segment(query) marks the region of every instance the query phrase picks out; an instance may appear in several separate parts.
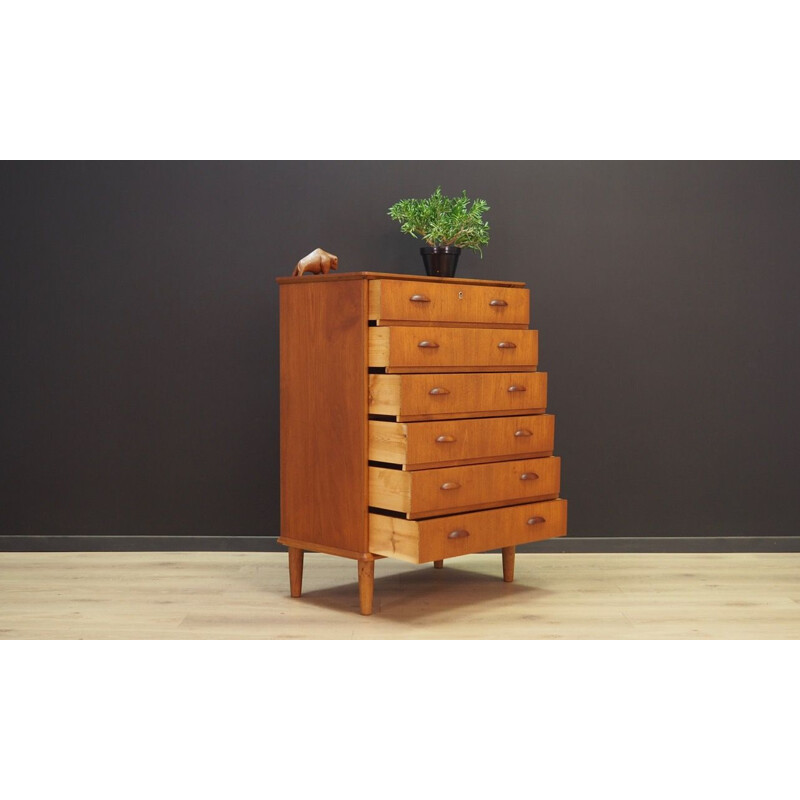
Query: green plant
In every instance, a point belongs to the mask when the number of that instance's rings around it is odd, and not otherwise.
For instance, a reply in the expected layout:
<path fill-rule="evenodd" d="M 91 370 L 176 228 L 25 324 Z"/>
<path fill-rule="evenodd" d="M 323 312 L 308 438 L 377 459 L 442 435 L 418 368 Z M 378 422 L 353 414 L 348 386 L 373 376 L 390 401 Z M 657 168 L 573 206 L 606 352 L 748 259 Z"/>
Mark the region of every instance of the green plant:
<path fill-rule="evenodd" d="M 465 189 L 461 196 L 452 198 L 442 195 L 440 186 L 429 198 L 419 199 L 402 199 L 389 208 L 388 214 L 393 219 L 401 223 L 401 231 L 415 237 L 421 237 L 431 246 L 448 245 L 475 250 L 482 256 L 482 247 L 489 243 L 489 224 L 482 219 L 482 214 L 490 208 L 483 199 L 475 199 L 471 205 Z"/>

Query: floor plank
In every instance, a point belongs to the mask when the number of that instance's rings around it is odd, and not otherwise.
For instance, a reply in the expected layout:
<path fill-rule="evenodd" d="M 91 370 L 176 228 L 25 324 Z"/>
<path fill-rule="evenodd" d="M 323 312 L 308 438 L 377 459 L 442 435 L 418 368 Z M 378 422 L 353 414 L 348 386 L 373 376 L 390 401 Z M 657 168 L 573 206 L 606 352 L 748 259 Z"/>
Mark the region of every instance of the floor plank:
<path fill-rule="evenodd" d="M 517 554 L 515 582 L 503 583 L 500 555 L 474 555 L 446 561 L 443 571 L 386 559 L 376 562 L 374 615 L 360 616 L 355 562 L 319 554 L 307 554 L 302 598 L 290 598 L 286 554 L 245 552 L 127 553 L 66 553 L 0 553 L 0 639 L 800 639 L 800 554 L 730 553 L 669 554 L 657 553 L 559 554 Z"/>

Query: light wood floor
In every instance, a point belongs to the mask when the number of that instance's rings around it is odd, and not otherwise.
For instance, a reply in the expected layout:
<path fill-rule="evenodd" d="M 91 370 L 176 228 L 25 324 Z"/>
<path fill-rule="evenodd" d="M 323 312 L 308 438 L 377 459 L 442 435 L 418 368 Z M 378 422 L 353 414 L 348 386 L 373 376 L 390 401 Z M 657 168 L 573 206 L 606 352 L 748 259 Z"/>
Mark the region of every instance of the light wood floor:
<path fill-rule="evenodd" d="M 503 584 L 500 555 L 473 555 L 447 561 L 441 571 L 428 565 L 414 566 L 387 559 L 376 562 L 375 615 L 363 618 L 359 613 L 356 562 L 319 554 L 306 554 L 303 598 L 289 598 L 287 555 L 271 553 L 0 553 L 0 639 L 671 639 L 800 639 L 800 554 L 517 554 L 515 583 Z"/>

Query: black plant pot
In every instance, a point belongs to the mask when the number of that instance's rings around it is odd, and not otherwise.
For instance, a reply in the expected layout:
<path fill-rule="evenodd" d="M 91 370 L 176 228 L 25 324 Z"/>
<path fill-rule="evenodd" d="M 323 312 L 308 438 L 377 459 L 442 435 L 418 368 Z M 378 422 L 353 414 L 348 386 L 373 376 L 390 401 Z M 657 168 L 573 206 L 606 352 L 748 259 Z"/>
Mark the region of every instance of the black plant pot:
<path fill-rule="evenodd" d="M 439 277 L 452 277 L 455 275 L 458 259 L 462 248 L 451 246 L 440 246 L 434 247 L 426 246 L 420 248 L 427 275 Z"/>

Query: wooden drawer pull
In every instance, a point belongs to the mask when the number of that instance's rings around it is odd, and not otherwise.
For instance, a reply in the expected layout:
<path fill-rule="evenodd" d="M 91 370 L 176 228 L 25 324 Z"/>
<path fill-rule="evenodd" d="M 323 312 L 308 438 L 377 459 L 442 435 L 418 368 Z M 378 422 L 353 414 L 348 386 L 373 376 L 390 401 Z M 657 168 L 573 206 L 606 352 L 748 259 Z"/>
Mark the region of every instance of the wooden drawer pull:
<path fill-rule="evenodd" d="M 418 343 L 418 347 L 423 348 L 438 348 L 439 344 L 432 341 L 424 340 Z"/>
<path fill-rule="evenodd" d="M 415 294 L 410 297 L 410 302 L 427 303 L 431 301 L 427 296 L 420 294 Z"/>
<path fill-rule="evenodd" d="M 503 349 L 516 349 L 516 344 L 512 342 L 507 342 L 503 341 L 499 343 L 498 344 L 498 348 Z"/>
<path fill-rule="evenodd" d="M 507 302 L 501 299 L 492 299 L 489 303 L 490 306 L 495 307 L 505 307 L 508 305 Z"/>
<path fill-rule="evenodd" d="M 541 516 L 535 516 L 528 519 L 527 522 L 528 525 L 532 525 L 546 522 L 545 518 Z"/>
<path fill-rule="evenodd" d="M 519 438 L 520 437 L 528 437 L 532 436 L 532 432 L 527 429 L 519 429 L 514 432 L 514 436 Z"/>
<path fill-rule="evenodd" d="M 447 389 L 442 387 L 433 387 L 429 392 L 430 395 L 450 395 L 450 391 Z"/>
<path fill-rule="evenodd" d="M 458 529 L 450 532 L 447 537 L 449 539 L 465 538 L 469 536 L 469 531 L 464 529 Z"/>
<path fill-rule="evenodd" d="M 512 385 L 508 388 L 508 392 L 524 392 L 527 390 L 525 386 L 513 385 Z"/>
<path fill-rule="evenodd" d="M 529 480 L 534 480 L 539 478 L 539 475 L 533 472 L 529 473 L 522 473 L 520 476 L 520 480 L 526 481 Z"/>
<path fill-rule="evenodd" d="M 441 490 L 452 490 L 460 488 L 460 484 L 456 482 L 444 482 L 440 487 Z"/>
<path fill-rule="evenodd" d="M 454 442 L 455 438 L 450 435 L 440 435 L 434 440 L 438 443 L 447 443 Z"/>

